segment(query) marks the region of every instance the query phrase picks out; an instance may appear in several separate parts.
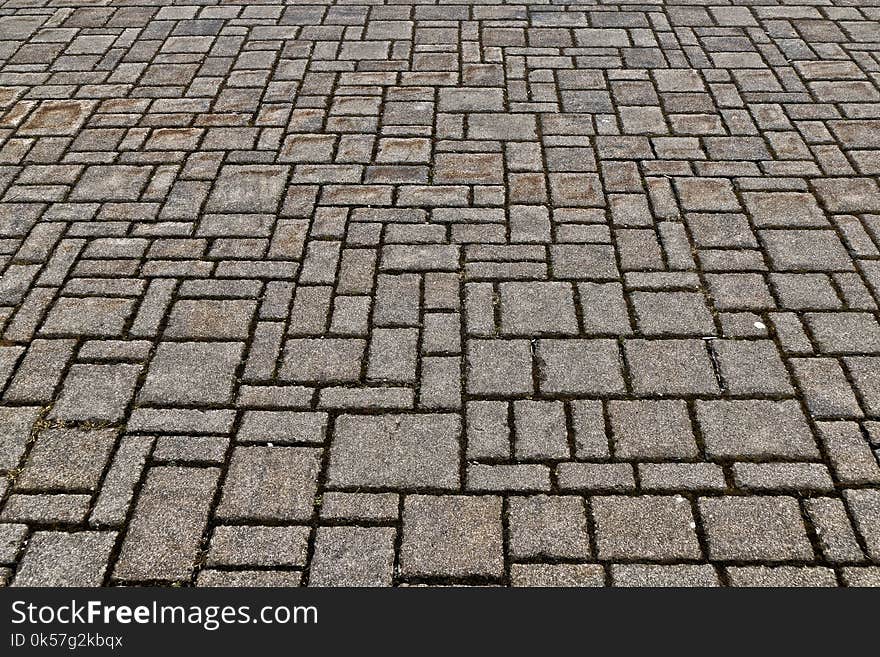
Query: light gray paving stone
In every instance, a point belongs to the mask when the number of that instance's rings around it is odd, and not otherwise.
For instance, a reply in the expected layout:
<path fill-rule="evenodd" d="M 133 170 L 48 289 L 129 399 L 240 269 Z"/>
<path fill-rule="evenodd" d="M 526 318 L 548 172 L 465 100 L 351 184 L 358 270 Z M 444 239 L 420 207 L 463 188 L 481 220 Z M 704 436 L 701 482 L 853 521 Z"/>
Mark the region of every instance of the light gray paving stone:
<path fill-rule="evenodd" d="M 391 415 L 369 416 L 344 415 L 337 418 L 330 449 L 328 480 L 332 486 L 357 488 L 436 489 L 454 490 L 459 484 L 459 458 L 461 435 L 461 421 L 453 414 L 426 414 L 422 415 Z"/>

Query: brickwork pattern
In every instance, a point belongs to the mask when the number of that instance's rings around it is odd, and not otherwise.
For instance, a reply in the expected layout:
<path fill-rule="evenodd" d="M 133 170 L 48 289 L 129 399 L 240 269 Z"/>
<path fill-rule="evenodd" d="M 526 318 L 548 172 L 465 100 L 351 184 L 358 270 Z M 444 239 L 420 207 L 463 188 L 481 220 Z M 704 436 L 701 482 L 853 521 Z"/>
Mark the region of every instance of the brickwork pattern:
<path fill-rule="evenodd" d="M 11 585 L 575 585 L 880 585 L 880 7 L 868 1 L 766 2 L 531 2 L 431 0 L 208 2 L 7 0 L 0 9 L 0 582 Z"/>

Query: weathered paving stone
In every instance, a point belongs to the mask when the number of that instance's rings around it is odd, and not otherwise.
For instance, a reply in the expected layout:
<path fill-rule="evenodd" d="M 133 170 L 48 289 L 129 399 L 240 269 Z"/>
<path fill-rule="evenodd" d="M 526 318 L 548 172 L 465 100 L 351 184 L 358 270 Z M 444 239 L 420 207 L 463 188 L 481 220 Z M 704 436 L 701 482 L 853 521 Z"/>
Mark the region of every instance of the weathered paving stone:
<path fill-rule="evenodd" d="M 216 511 L 216 517 L 223 520 L 249 521 L 290 522 L 310 520 L 313 512 L 319 467 L 319 450 L 314 448 L 241 446 L 234 449 L 219 504 Z"/>
<path fill-rule="evenodd" d="M 794 401 L 782 401 L 750 400 L 734 401 L 697 401 L 695 405 L 697 421 L 702 431 L 707 455 L 716 458 L 795 458 L 810 459 L 818 457 L 818 448 L 799 405 Z"/>
<path fill-rule="evenodd" d="M 525 340 L 471 340 L 468 345 L 467 364 L 467 389 L 469 393 L 478 395 L 503 396 L 529 395 L 533 390 L 532 367 L 532 356 L 530 343 Z"/>
<path fill-rule="evenodd" d="M 405 498 L 403 514 L 403 536 L 400 554 L 401 574 L 406 577 L 500 577 L 504 574 L 501 505 L 500 498 L 487 496 L 434 496 L 412 495 Z"/>
<path fill-rule="evenodd" d="M 697 456 L 698 452 L 685 402 L 672 400 L 664 401 L 646 401 L 611 401 L 608 406 L 616 457 L 626 459 L 661 459 L 692 458 Z"/>
<path fill-rule="evenodd" d="M 455 414 L 426 414 L 422 415 L 389 415 L 367 416 L 344 415 L 337 418 L 330 450 L 328 481 L 332 486 L 357 488 L 440 489 L 453 490 L 459 486 L 459 457 L 461 434 L 461 422 Z"/>
<path fill-rule="evenodd" d="M 310 571 L 309 586 L 342 586 L 371 587 L 389 586 L 392 582 L 394 559 L 394 543 L 396 529 L 388 527 L 320 527 L 317 531 L 315 541 L 315 554 Z"/>
<path fill-rule="evenodd" d="M 517 587 L 600 587 L 605 586 L 605 572 L 602 566 L 597 564 L 511 564 L 511 585 Z"/>
<path fill-rule="evenodd" d="M 625 391 L 625 384 L 622 374 L 622 365 L 616 341 L 604 339 L 594 340 L 558 340 L 546 339 L 538 341 L 537 358 L 541 391 L 549 394 L 600 395 Z"/>
<path fill-rule="evenodd" d="M 203 531 L 207 524 L 209 511 L 220 472 L 216 469 L 156 467 L 149 471 L 124 538 L 120 555 L 113 573 L 114 577 L 123 580 L 147 581 L 151 580 L 174 581 L 187 580 L 195 567 Z"/>
<path fill-rule="evenodd" d="M 214 529 L 206 559 L 208 565 L 278 567 L 305 566 L 308 543 L 309 528 L 304 526 L 277 527 L 273 526 L 219 526 Z"/>
<path fill-rule="evenodd" d="M 69 533 L 42 531 L 32 535 L 13 581 L 13 586 L 66 587 L 76 586 L 87 587 L 100 586 L 103 582 L 117 534 L 113 532 L 83 532 Z"/>
<path fill-rule="evenodd" d="M 287 166 L 229 165 L 222 168 L 206 206 L 206 211 L 224 213 L 274 213 L 285 185 Z"/>
<path fill-rule="evenodd" d="M 590 504 L 595 523 L 598 554 L 600 559 L 631 561 L 642 560 L 690 560 L 699 559 L 702 553 L 696 536 L 694 518 L 688 501 L 681 496 L 644 496 L 640 497 L 593 497 Z"/>
<path fill-rule="evenodd" d="M 812 560 L 813 550 L 808 539 L 797 501 L 791 497 L 756 497 L 732 497 L 702 498 L 699 502 L 699 510 L 707 536 L 710 559 L 724 561 L 767 561 Z"/>
<path fill-rule="evenodd" d="M 223 404 L 231 401 L 235 372 L 243 352 L 243 344 L 230 342 L 190 342 L 178 343 L 164 342 L 159 345 L 147 371 L 147 376 L 138 398 L 138 402 L 162 405 Z"/>
<path fill-rule="evenodd" d="M 511 282 L 500 284 L 501 310 L 501 330 L 503 334 L 523 336 L 545 335 L 550 334 L 572 335 L 577 334 L 578 328 L 571 285 L 561 283 L 519 283 Z"/>
<path fill-rule="evenodd" d="M 114 429 L 84 430 L 72 428 L 45 429 L 39 433 L 30 452 L 20 475 L 16 480 L 15 488 L 21 490 L 45 490 L 68 491 L 96 490 L 107 462 L 114 447 L 118 431 Z"/>
<path fill-rule="evenodd" d="M 709 565 L 660 565 L 638 564 L 612 564 L 611 569 L 612 584 L 617 587 L 714 587 L 720 585 L 720 580 L 714 568 Z"/>
<path fill-rule="evenodd" d="M 512 558 L 525 560 L 534 559 L 588 559 L 590 555 L 587 524 L 583 500 L 577 497 L 536 496 L 511 499 L 507 518 L 510 529 L 510 553 Z"/>

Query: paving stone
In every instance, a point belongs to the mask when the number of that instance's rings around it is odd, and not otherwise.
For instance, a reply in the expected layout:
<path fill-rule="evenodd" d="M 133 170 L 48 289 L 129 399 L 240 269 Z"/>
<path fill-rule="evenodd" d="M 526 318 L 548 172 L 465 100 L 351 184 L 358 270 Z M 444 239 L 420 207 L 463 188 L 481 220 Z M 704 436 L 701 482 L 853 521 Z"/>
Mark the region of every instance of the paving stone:
<path fill-rule="evenodd" d="M 684 498 L 677 496 L 644 496 L 640 497 L 599 497 L 591 499 L 591 510 L 595 523 L 596 539 L 599 558 L 613 560 L 686 560 L 699 559 L 702 553 L 694 530 L 695 525 L 690 505 Z"/>
<path fill-rule="evenodd" d="M 189 579 L 195 566 L 203 532 L 207 524 L 209 510 L 220 473 L 218 469 L 155 467 L 150 470 L 139 496 L 113 573 L 114 577 L 122 580 L 147 581 L 155 580 L 176 581 Z"/>
<path fill-rule="evenodd" d="M 466 377 L 468 393 L 478 395 L 506 396 L 529 395 L 533 390 L 532 367 L 532 355 L 529 342 L 524 340 L 471 340 L 468 344 Z"/>
<path fill-rule="evenodd" d="M 639 328 L 644 335 L 653 337 L 670 336 L 705 336 L 714 334 L 715 329 L 714 323 L 702 295 L 696 293 L 636 292 L 631 295 Z"/>
<path fill-rule="evenodd" d="M 640 395 L 663 395 L 716 394 L 720 391 L 704 341 L 698 340 L 627 340 L 624 345 L 624 352 L 632 378 L 633 391 Z"/>
<path fill-rule="evenodd" d="M 283 380 L 301 383 L 328 383 L 357 381 L 360 377 L 361 363 L 366 346 L 366 341 L 358 339 L 292 339 L 285 342 L 284 359 L 279 376 Z"/>
<path fill-rule="evenodd" d="M 228 165 L 221 170 L 205 208 L 208 212 L 231 213 L 274 213 L 285 185 L 287 168 L 282 166 Z"/>
<path fill-rule="evenodd" d="M 501 505 L 500 498 L 488 496 L 434 496 L 413 495 L 405 497 L 403 514 L 403 536 L 400 552 L 400 570 L 403 577 L 501 577 L 504 573 Z"/>
<path fill-rule="evenodd" d="M 589 559 L 590 553 L 586 516 L 582 499 L 575 497 L 535 496 L 509 500 L 508 519 L 510 535 L 509 544 L 510 555 L 515 559 Z"/>
<path fill-rule="evenodd" d="M 197 339 L 202 338 L 225 339 L 246 339 L 250 331 L 250 323 L 256 308 L 256 302 L 243 300 L 180 300 L 173 305 L 164 334 L 167 338 Z"/>
<path fill-rule="evenodd" d="M 169 405 L 204 404 L 223 404 L 231 401 L 235 378 L 235 372 L 243 353 L 243 344 L 226 342 L 190 342 L 178 343 L 164 342 L 159 344 L 147 371 L 146 379 L 138 397 L 138 402 Z"/>
<path fill-rule="evenodd" d="M 598 395 L 623 392 L 625 387 L 621 369 L 622 365 L 617 344 L 614 340 L 546 340 L 539 340 L 536 357 L 538 366 L 540 388 L 542 392 L 550 394 Z"/>
<path fill-rule="evenodd" d="M 714 568 L 709 565 L 659 565 L 637 564 L 612 564 L 611 569 L 611 574 L 613 585 L 619 587 L 712 587 L 721 585 L 718 576 Z"/>
<path fill-rule="evenodd" d="M 872 489 L 857 489 L 843 491 L 844 498 L 853 518 L 854 526 L 863 540 L 866 548 L 866 552 L 872 561 L 876 561 L 880 555 L 880 491 Z"/>
<path fill-rule="evenodd" d="M 784 587 L 837 587 L 837 581 L 833 570 L 824 567 L 764 566 L 746 566 L 742 567 L 731 567 L 725 568 L 730 586 L 743 587 L 771 587 L 775 588 Z"/>
<path fill-rule="evenodd" d="M 517 587 L 601 587 L 605 585 L 605 572 L 602 566 L 597 564 L 511 564 L 511 585 Z"/>
<path fill-rule="evenodd" d="M 390 586 L 393 578 L 395 529 L 390 527 L 318 527 L 315 540 L 315 554 L 310 568 L 309 586 L 344 586 L 367 587 Z"/>
<path fill-rule="evenodd" d="M 206 569 L 199 572 L 197 578 L 196 585 L 200 587 L 299 587 L 303 573 L 296 571 L 246 570 L 235 570 L 231 571 Z"/>
<path fill-rule="evenodd" d="M 684 402 L 675 400 L 657 401 L 643 400 L 645 401 L 612 401 L 607 405 L 613 434 L 614 453 L 617 458 L 638 460 L 647 459 L 662 459 L 695 458 L 698 454 L 687 408 Z"/>
<path fill-rule="evenodd" d="M 787 396 L 793 393 L 787 371 L 773 343 L 768 340 L 745 341 L 735 340 L 712 340 L 711 348 L 716 356 L 720 373 L 726 389 L 733 395 L 776 395 Z"/>
<path fill-rule="evenodd" d="M 126 408 L 134 395 L 137 382 L 142 368 L 138 365 L 97 365 L 75 364 L 69 370 L 62 386 L 61 393 L 49 414 L 49 418 L 67 421 L 101 421 L 114 422 L 124 419 Z"/>
<path fill-rule="evenodd" d="M 277 527 L 251 526 L 219 526 L 214 529 L 206 559 L 207 565 L 277 567 L 304 566 L 306 562 L 309 532 L 309 528 L 304 526 Z"/>
<path fill-rule="evenodd" d="M 577 335 L 578 325 L 574 307 L 572 287 L 568 284 L 544 282 L 524 283 L 511 282 L 500 284 L 501 330 L 503 334 L 519 336 L 558 335 Z"/>
<path fill-rule="evenodd" d="M 106 464 L 114 447 L 118 433 L 117 429 L 83 430 L 72 428 L 41 430 L 31 449 L 20 476 L 16 479 L 15 488 L 21 490 L 43 490 L 70 491 L 95 490 L 99 483 Z"/>
<path fill-rule="evenodd" d="M 117 534 L 113 532 L 83 532 L 69 533 L 41 531 L 33 534 L 28 542 L 28 546 L 13 581 L 13 586 L 44 587 L 69 587 L 73 586 L 88 587 L 100 586 L 103 582 Z"/>
<path fill-rule="evenodd" d="M 232 455 L 221 498 L 215 514 L 221 520 L 243 520 L 265 522 L 289 522 L 310 520 L 313 512 L 319 467 L 320 450 L 312 448 L 237 446 Z"/>
<path fill-rule="evenodd" d="M 806 534 L 797 501 L 790 497 L 734 497 L 700 498 L 699 510 L 708 541 L 709 559 L 723 561 L 761 561 L 765 562 L 813 559 L 813 551 Z"/>
<path fill-rule="evenodd" d="M 703 436 L 707 455 L 713 458 L 725 459 L 736 458 L 772 458 L 811 459 L 819 456 L 816 443 L 797 402 L 793 401 L 744 400 L 740 401 L 697 401 L 695 405 L 696 417 Z"/>
<path fill-rule="evenodd" d="M 357 488 L 442 489 L 454 490 L 459 484 L 459 459 L 461 423 L 457 416 L 450 414 L 426 414 L 422 415 L 391 415 L 369 416 L 343 415 L 337 418 L 330 450 L 328 481 L 332 486 Z"/>

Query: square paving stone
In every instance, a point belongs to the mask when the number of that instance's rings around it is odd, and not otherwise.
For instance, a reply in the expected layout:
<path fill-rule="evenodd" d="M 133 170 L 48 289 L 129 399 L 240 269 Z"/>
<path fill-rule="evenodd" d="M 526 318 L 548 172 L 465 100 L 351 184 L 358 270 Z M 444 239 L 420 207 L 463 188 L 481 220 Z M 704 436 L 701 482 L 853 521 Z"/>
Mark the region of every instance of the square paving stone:
<path fill-rule="evenodd" d="M 511 498 L 508 512 L 510 532 L 509 547 L 510 556 L 514 559 L 589 559 L 590 549 L 585 508 L 582 498 L 570 496 L 553 496 L 539 495 L 530 497 Z"/>
<path fill-rule="evenodd" d="M 638 340 L 634 339 L 625 341 L 624 351 L 632 379 L 633 391 L 640 395 L 681 395 L 718 394 L 720 390 L 714 372 L 713 366 L 704 342 L 700 340 Z"/>
<path fill-rule="evenodd" d="M 226 165 L 222 170 L 215 182 L 214 187 L 206 205 L 206 212 L 229 213 L 275 213 L 282 193 L 286 185 L 288 167 L 282 166 L 247 165 Z"/>
<path fill-rule="evenodd" d="M 813 560 L 814 554 L 806 533 L 797 500 L 791 497 L 734 497 L 700 498 L 699 511 L 707 538 L 710 559 L 724 561 L 764 561 Z"/>
<path fill-rule="evenodd" d="M 685 498 L 678 496 L 642 496 L 638 497 L 597 497 L 591 499 L 591 508 L 595 526 L 598 555 L 602 560 L 698 560 L 702 554 L 695 531 L 695 523 L 690 505 Z"/>
<path fill-rule="evenodd" d="M 403 577 L 446 577 L 457 578 L 476 577 L 499 578 L 504 574 L 502 511 L 501 499 L 493 496 L 434 496 L 412 495 L 405 497 L 403 515 L 403 537 L 400 549 L 400 569 Z"/>
<path fill-rule="evenodd" d="M 608 405 L 608 411 L 611 423 L 616 458 L 636 460 L 694 458 L 698 456 L 698 450 L 691 426 L 690 418 L 685 402 L 678 400 L 640 400 L 636 401 L 611 401 Z"/>
<path fill-rule="evenodd" d="M 141 365 L 128 365 L 122 364 L 100 365 L 74 364 L 69 370 L 62 387 L 60 395 L 49 414 L 49 418 L 67 421 L 86 421 L 93 420 L 115 422 L 123 419 L 126 409 L 134 394 L 138 378 L 142 369 Z"/>
<path fill-rule="evenodd" d="M 92 297 L 82 298 L 62 297 L 55 302 L 41 330 L 43 335 L 65 335 L 89 337 L 116 337 L 122 335 L 124 325 L 134 309 L 135 302 L 129 299 Z"/>
<path fill-rule="evenodd" d="M 28 529 L 27 525 L 21 524 L 10 524 L 0 524 L 0 563 L 11 564 L 16 562 L 18 553 L 28 537 Z"/>
<path fill-rule="evenodd" d="M 392 585 L 394 561 L 394 545 L 396 530 L 390 527 L 341 527 L 318 527 L 315 540 L 315 550 L 310 569 L 309 586 L 385 587 Z"/>
<path fill-rule="evenodd" d="M 336 421 L 330 452 L 328 480 L 332 486 L 357 489 L 390 488 L 411 490 L 456 489 L 460 484 L 459 460 L 461 432 L 461 421 L 456 414 L 425 414 L 421 415 L 342 415 Z"/>
<path fill-rule="evenodd" d="M 13 584 L 17 587 L 96 587 L 102 585 L 106 573 L 117 534 L 109 531 L 102 532 L 94 531 L 71 533 L 48 531 L 41 531 L 35 533 L 29 540 L 27 549 L 18 568 Z"/>
<path fill-rule="evenodd" d="M 147 370 L 147 376 L 138 398 L 139 403 L 170 405 L 205 404 L 225 404 L 231 402 L 236 370 L 244 350 L 243 343 L 219 342 L 187 342 L 181 343 L 161 342 Z"/>
<path fill-rule="evenodd" d="M 683 292 L 636 292 L 631 295 L 639 329 L 643 335 L 652 337 L 671 336 L 706 336 L 715 334 L 715 325 L 702 294 Z"/>
<path fill-rule="evenodd" d="M 511 282 L 500 284 L 501 330 L 504 334 L 522 336 L 553 335 L 553 334 L 574 335 L 578 333 L 578 322 L 576 317 L 571 284 L 551 282 Z"/>
<path fill-rule="evenodd" d="M 41 490 L 68 491 L 95 490 L 100 482 L 101 476 L 115 444 L 118 433 L 118 429 L 106 429 L 86 430 L 74 428 L 55 428 L 43 430 L 39 433 L 21 473 L 16 482 L 16 490 Z"/>
<path fill-rule="evenodd" d="M 797 401 L 741 400 L 729 400 L 707 401 L 698 400 L 695 405 L 697 418 L 704 440 L 706 452 L 709 457 L 722 459 L 743 458 L 774 458 L 813 459 L 819 456 L 815 440 Z"/>
<path fill-rule="evenodd" d="M 531 394 L 533 390 L 532 367 L 532 356 L 530 343 L 525 340 L 469 340 L 467 347 L 467 391 L 471 394 L 493 396 L 517 396 Z"/>
<path fill-rule="evenodd" d="M 221 520 L 243 520 L 264 522 L 293 521 L 308 521 L 313 515 L 321 450 L 312 448 L 247 446 L 235 448 L 231 459 L 220 502 L 215 515 Z"/>
<path fill-rule="evenodd" d="M 622 366 L 617 341 L 608 339 L 583 340 L 575 339 L 545 339 L 539 341 L 536 355 L 539 371 L 540 391 L 546 394 L 597 395 L 623 393 L 626 388 L 622 373 Z"/>
<path fill-rule="evenodd" d="M 247 300 L 203 300 L 183 300 L 176 302 L 172 308 L 164 334 L 168 338 L 203 338 L 219 340 L 228 339 L 246 339 L 249 335 L 251 321 L 256 308 L 256 302 Z"/>
<path fill-rule="evenodd" d="M 327 338 L 325 339 L 291 339 L 286 342 L 283 362 L 279 376 L 282 380 L 300 383 L 341 383 L 357 381 L 360 377 L 362 361 L 366 347 L 366 341 L 362 339 L 347 339 Z"/>

